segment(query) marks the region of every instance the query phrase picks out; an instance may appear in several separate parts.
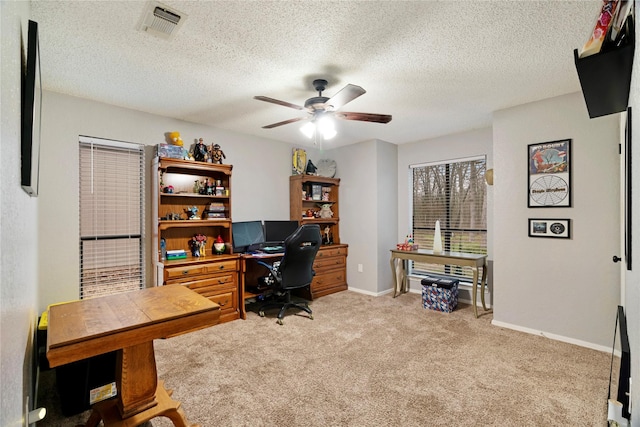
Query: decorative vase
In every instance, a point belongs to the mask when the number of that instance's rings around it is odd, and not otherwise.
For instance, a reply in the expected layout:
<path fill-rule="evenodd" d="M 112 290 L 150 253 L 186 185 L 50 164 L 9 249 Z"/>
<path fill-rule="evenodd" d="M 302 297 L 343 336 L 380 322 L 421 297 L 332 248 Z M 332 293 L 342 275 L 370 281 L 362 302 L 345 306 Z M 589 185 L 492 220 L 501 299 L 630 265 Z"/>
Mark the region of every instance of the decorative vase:
<path fill-rule="evenodd" d="M 441 254 L 443 251 L 442 244 L 442 240 L 439 220 L 437 220 L 435 226 L 434 236 L 433 243 L 433 252 L 436 254 Z"/>

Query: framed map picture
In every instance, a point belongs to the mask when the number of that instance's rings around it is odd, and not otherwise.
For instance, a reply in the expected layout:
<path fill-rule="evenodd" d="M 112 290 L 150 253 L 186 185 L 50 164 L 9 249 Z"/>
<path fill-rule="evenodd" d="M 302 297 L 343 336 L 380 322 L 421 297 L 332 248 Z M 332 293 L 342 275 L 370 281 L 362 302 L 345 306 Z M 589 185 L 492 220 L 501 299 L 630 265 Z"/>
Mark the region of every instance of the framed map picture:
<path fill-rule="evenodd" d="M 571 139 L 561 140 L 528 145 L 528 207 L 571 207 Z"/>

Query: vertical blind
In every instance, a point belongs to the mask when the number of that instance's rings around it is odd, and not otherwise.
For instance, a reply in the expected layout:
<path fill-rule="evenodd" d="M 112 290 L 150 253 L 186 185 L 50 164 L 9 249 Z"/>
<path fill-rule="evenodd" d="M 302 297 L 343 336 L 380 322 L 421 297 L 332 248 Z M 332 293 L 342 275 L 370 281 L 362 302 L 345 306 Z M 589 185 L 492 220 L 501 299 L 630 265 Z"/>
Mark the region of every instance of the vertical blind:
<path fill-rule="evenodd" d="M 486 170 L 486 159 L 483 157 L 452 160 L 445 162 L 423 164 L 409 166 L 412 177 L 412 230 L 414 241 L 422 248 L 432 249 L 436 221 L 440 222 L 443 249 L 446 251 L 487 254 L 487 190 L 484 178 Z M 471 268 L 448 265 L 444 266 L 424 263 L 414 263 L 412 268 L 413 274 L 430 273 L 438 273 L 460 277 L 463 281 L 472 277 Z"/>
<path fill-rule="evenodd" d="M 145 283 L 144 242 L 144 145 L 86 137 L 80 137 L 79 150 L 79 174 L 80 246 L 79 250 L 80 262 L 80 298 L 87 298 L 143 288 Z"/>

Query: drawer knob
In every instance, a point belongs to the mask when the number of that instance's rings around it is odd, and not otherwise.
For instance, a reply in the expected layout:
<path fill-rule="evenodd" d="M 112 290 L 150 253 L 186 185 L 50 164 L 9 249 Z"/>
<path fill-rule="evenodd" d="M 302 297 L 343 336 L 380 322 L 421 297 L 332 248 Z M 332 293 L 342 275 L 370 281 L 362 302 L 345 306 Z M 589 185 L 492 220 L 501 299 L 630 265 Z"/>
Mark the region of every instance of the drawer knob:
<path fill-rule="evenodd" d="M 187 270 L 183 270 L 182 273 L 184 275 L 186 275 L 190 272 Z"/>
<path fill-rule="evenodd" d="M 218 270 L 223 270 L 225 268 L 224 265 L 220 265 L 218 268 L 220 269 Z"/>

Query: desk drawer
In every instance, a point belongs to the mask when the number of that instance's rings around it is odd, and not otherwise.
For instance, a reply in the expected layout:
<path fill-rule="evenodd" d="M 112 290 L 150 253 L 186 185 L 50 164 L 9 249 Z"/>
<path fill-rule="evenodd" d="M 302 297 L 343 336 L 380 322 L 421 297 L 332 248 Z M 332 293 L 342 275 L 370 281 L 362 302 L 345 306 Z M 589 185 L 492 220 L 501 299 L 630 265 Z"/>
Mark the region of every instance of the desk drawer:
<path fill-rule="evenodd" d="M 327 289 L 336 287 L 346 285 L 346 271 L 344 270 L 335 271 L 316 275 L 312 282 L 311 288 L 313 293 Z"/>
<path fill-rule="evenodd" d="M 316 260 L 323 258 L 339 256 L 346 256 L 347 254 L 347 248 L 345 247 L 341 247 L 339 248 L 335 248 L 327 249 L 321 248 L 323 249 L 319 250 L 316 256 Z"/>
<path fill-rule="evenodd" d="M 228 274 L 223 274 L 219 275 L 211 276 L 207 278 L 200 278 L 197 280 L 176 280 L 171 283 L 178 283 L 183 285 L 187 285 L 190 289 L 198 291 L 199 288 L 219 287 L 224 286 L 237 286 L 237 273 L 230 273 Z"/>
<path fill-rule="evenodd" d="M 318 273 L 323 270 L 337 268 L 345 268 L 346 264 L 346 257 L 342 256 L 335 256 L 333 257 L 324 257 L 320 259 L 316 258 L 313 265 L 314 270 Z"/>
<path fill-rule="evenodd" d="M 238 271 L 237 260 L 231 260 L 229 261 L 225 261 L 202 264 L 190 265 L 179 267 L 165 268 L 165 280 L 178 279 L 178 278 L 191 277 L 209 274 L 213 274 L 228 271 Z"/>

